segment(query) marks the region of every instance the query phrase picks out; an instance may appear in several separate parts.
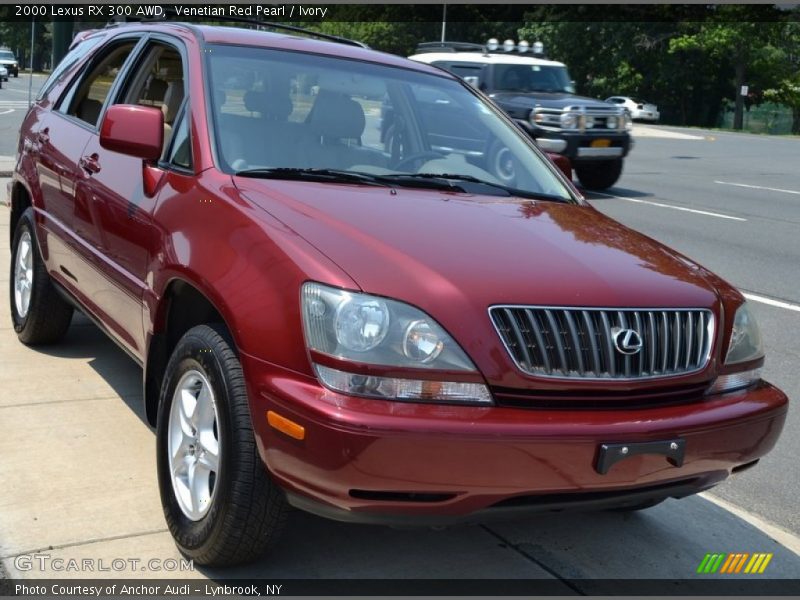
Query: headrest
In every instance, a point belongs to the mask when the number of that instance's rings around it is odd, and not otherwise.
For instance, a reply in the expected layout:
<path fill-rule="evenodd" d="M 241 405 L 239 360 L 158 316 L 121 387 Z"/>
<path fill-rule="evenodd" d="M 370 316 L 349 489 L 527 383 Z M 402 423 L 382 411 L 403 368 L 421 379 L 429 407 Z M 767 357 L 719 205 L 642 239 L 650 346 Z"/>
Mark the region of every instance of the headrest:
<path fill-rule="evenodd" d="M 365 128 L 365 117 L 363 109 L 360 104 L 345 95 L 328 91 L 319 91 L 314 106 L 309 116 L 308 123 L 315 134 L 335 139 L 359 139 Z"/>
<path fill-rule="evenodd" d="M 102 108 L 102 103 L 97 100 L 89 98 L 84 98 L 77 107 L 76 114 L 77 117 L 86 122 L 96 125 Z"/>
<path fill-rule="evenodd" d="M 149 82 L 145 91 L 143 98 L 145 100 L 159 102 L 163 102 L 168 86 L 167 82 L 161 79 L 152 78 Z"/>
<path fill-rule="evenodd" d="M 165 123 L 172 123 L 175 119 L 184 97 L 184 89 L 182 81 L 174 81 L 169 83 L 164 97 L 162 110 L 164 113 L 164 119 Z"/>
<path fill-rule="evenodd" d="M 258 91 L 247 91 L 244 96 L 244 105 L 247 110 L 260 113 L 262 117 L 269 119 L 280 121 L 286 121 L 293 110 L 293 106 L 291 100 L 288 95 L 277 93 L 270 93 Z"/>

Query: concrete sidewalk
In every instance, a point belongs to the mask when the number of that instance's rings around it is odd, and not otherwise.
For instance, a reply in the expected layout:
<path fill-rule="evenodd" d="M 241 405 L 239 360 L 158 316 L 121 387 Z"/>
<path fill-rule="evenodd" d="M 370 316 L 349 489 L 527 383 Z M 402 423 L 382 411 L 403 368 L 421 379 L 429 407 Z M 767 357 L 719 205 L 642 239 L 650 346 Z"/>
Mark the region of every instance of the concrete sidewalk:
<path fill-rule="evenodd" d="M 56 346 L 29 348 L 17 342 L 6 306 L 0 309 L 0 552 L 0 563 L 9 577 L 99 577 L 419 578 L 488 579 L 551 578 L 691 579 L 706 552 L 773 552 L 768 578 L 800 578 L 800 539 L 778 530 L 768 532 L 700 497 L 674 501 L 634 515 L 611 512 L 580 515 L 550 515 L 521 522 L 452 528 L 443 531 L 403 530 L 335 523 L 300 513 L 293 514 L 278 549 L 253 565 L 225 570 L 167 571 L 147 568 L 149 560 L 181 559 L 164 524 L 156 480 L 154 434 L 142 417 L 140 368 L 85 318 L 76 317 L 66 339 Z M 43 570 L 35 560 L 28 570 L 31 554 L 43 554 L 52 559 L 102 561 L 107 567 L 116 559 L 125 561 L 125 569 L 98 573 L 53 570 L 51 561 Z M 8 210 L 0 207 L 0 289 L 9 285 Z"/>

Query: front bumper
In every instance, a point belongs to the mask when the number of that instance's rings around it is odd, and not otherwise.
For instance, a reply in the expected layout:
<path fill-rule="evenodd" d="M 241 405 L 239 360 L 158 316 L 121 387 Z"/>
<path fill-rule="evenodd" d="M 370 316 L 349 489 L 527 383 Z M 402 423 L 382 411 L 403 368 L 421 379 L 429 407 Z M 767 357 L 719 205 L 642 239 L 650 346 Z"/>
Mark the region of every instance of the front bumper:
<path fill-rule="evenodd" d="M 624 158 L 633 146 L 631 136 L 626 132 L 613 131 L 603 132 L 596 131 L 584 132 L 555 131 L 534 126 L 526 120 L 517 120 L 518 124 L 532 137 L 536 140 L 538 145 L 544 150 L 561 154 L 569 158 L 573 163 L 578 162 Z"/>
<path fill-rule="evenodd" d="M 628 410 L 539 410 L 414 404 L 348 397 L 325 390 L 314 380 L 242 355 L 257 442 L 263 461 L 295 506 L 330 518 L 363 522 L 430 525 L 483 520 L 551 510 L 609 508 L 669 497 L 682 497 L 714 486 L 735 470 L 756 461 L 773 448 L 784 425 L 788 401 L 783 393 L 763 381 L 752 388 L 684 405 Z M 675 467 L 662 455 L 634 455 L 613 465 L 605 475 L 597 472 L 599 446 L 610 443 L 632 444 L 671 439 L 684 440 L 683 466 Z M 265 419 L 269 409 L 305 427 L 306 436 L 301 442 L 271 428 Z"/>

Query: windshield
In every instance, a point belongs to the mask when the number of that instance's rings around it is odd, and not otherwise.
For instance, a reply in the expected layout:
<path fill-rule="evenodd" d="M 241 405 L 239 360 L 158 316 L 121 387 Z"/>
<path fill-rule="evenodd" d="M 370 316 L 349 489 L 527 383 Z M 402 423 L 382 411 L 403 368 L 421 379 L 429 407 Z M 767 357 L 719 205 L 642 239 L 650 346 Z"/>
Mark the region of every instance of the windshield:
<path fill-rule="evenodd" d="M 493 90 L 500 91 L 542 92 L 561 93 L 574 93 L 575 89 L 565 66 L 539 65 L 499 64 L 494 67 L 494 81 Z"/>
<path fill-rule="evenodd" d="M 8 51 L 0 51 L 0 59 L 5 60 L 14 60 L 14 56 L 12 52 Z"/>
<path fill-rule="evenodd" d="M 207 53 L 216 149 L 222 168 L 229 172 L 246 172 L 279 178 L 296 178 L 300 169 L 310 177 L 335 179 L 333 171 L 366 174 L 401 184 L 410 182 L 409 174 L 419 179 L 414 185 L 441 188 L 441 181 L 427 180 L 423 176 L 447 176 L 570 201 L 572 196 L 551 165 L 541 158 L 521 135 L 466 86 L 448 78 L 405 69 L 332 57 L 251 47 L 216 45 Z M 323 169 L 327 174 L 308 172 Z"/>

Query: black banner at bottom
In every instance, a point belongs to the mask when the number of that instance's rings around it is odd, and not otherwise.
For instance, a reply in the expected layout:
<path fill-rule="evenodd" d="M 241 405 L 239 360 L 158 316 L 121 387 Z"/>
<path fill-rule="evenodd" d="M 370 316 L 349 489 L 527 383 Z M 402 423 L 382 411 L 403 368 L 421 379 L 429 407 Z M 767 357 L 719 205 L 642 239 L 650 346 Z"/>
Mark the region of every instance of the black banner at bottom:
<path fill-rule="evenodd" d="M 746 578 L 710 578 L 686 580 L 620 579 L 368 579 L 236 579 L 224 580 L 174 579 L 104 580 L 76 579 L 0 580 L 0 596 L 59 596 L 82 597 L 132 596 L 362 596 L 427 596 L 436 595 L 481 596 L 561 596 L 577 595 L 606 596 L 800 596 L 800 579 L 769 579 L 750 576 Z"/>

